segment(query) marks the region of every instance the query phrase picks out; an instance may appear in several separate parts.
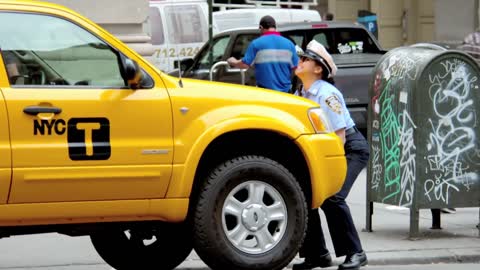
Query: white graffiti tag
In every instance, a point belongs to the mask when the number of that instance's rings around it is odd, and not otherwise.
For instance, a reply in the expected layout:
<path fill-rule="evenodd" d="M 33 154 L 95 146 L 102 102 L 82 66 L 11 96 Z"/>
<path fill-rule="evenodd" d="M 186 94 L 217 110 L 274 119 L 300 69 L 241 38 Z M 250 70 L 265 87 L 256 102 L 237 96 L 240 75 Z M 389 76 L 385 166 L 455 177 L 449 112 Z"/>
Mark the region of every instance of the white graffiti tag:
<path fill-rule="evenodd" d="M 378 190 L 379 185 L 381 181 L 382 172 L 383 168 L 379 161 L 380 157 L 380 147 L 376 145 L 373 145 L 372 148 L 373 152 L 373 156 L 372 163 L 373 164 L 371 185 L 373 190 Z"/>
<path fill-rule="evenodd" d="M 417 76 L 418 70 L 418 66 L 416 62 L 415 58 L 411 58 L 409 54 L 394 54 L 383 64 L 384 76 L 386 80 L 390 80 L 391 78 L 395 78 L 400 79 L 407 78 L 411 80 L 415 80 Z"/>
<path fill-rule="evenodd" d="M 459 192 L 462 185 L 468 190 L 472 184 L 478 180 L 478 175 L 470 165 L 472 160 L 478 162 L 477 152 L 475 148 L 475 142 L 476 136 L 474 128 L 477 124 L 475 108 L 471 93 L 474 84 L 479 79 L 468 71 L 464 62 L 458 59 L 442 61 L 443 70 L 429 77 L 431 85 L 429 92 L 433 102 L 434 117 L 429 119 L 432 130 L 429 135 L 429 142 L 426 147 L 430 154 L 427 158 L 430 166 L 426 169 L 435 179 L 426 179 L 424 186 L 425 194 L 429 200 L 437 200 L 448 203 L 452 192 Z"/>
<path fill-rule="evenodd" d="M 400 140 L 399 144 L 402 148 L 402 154 L 400 162 L 401 174 L 401 194 L 399 202 L 399 206 L 411 206 L 414 194 L 414 188 L 416 173 L 416 149 L 414 139 L 414 131 L 417 127 L 412 120 L 407 110 L 404 110 L 400 117 L 400 123 L 402 127 L 400 134 Z"/>

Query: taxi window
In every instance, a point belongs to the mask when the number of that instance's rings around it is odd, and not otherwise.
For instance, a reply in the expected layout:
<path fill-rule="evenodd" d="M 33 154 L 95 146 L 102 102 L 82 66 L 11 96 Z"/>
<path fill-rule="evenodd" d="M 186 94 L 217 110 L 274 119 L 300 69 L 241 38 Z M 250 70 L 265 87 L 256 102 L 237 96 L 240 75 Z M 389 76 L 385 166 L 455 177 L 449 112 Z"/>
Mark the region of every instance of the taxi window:
<path fill-rule="evenodd" d="M 206 42 L 208 38 L 206 18 L 200 6 L 196 5 L 172 5 L 165 7 L 165 15 L 170 39 L 171 37 L 171 42 L 176 44 Z"/>
<path fill-rule="evenodd" d="M 104 42 L 84 29 L 73 23 L 59 18 L 45 15 L 14 13 L 0 13 L 0 46 L 11 84 L 17 85 L 58 85 L 108 87 L 125 87 L 126 85 L 121 75 L 118 54 L 114 51 Z M 13 60 L 17 70 L 12 69 L 12 64 L 7 62 Z"/>
<path fill-rule="evenodd" d="M 213 63 L 215 63 L 222 60 L 226 50 L 231 38 L 231 36 L 223 36 L 213 41 Z M 209 51 L 207 47 L 203 47 L 205 48 L 201 53 L 199 56 L 199 60 L 194 70 L 197 69 L 201 69 L 210 68 L 209 61 Z"/>

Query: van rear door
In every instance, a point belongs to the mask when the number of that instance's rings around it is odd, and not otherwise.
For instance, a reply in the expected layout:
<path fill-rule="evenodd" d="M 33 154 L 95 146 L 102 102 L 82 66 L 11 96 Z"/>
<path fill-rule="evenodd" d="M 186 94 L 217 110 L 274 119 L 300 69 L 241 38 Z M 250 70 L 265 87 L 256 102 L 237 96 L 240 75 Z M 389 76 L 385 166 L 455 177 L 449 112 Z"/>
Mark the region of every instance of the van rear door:
<path fill-rule="evenodd" d="M 208 39 L 208 17 L 206 2 L 202 1 L 195 2 L 189 1 L 175 1 L 177 2 L 161 3 L 150 2 L 150 31 L 153 45 L 155 50 L 153 56 L 147 59 L 161 70 L 168 73 L 176 68 L 174 65 L 176 61 L 186 58 L 193 58 L 195 54 L 199 51 L 201 47 Z"/>

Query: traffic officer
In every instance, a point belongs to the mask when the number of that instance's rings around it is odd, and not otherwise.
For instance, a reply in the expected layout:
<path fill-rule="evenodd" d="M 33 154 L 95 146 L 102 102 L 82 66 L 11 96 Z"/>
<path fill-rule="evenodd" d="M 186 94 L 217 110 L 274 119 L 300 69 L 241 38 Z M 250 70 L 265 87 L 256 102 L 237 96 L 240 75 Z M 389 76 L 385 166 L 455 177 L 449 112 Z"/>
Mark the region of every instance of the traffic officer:
<path fill-rule="evenodd" d="M 337 257 L 346 256 L 344 263 L 339 266 L 339 270 L 350 269 L 357 269 L 367 264 L 367 258 L 364 252 L 348 206 L 345 201 L 358 175 L 365 167 L 369 158 L 369 148 L 366 140 L 356 127 L 348 111 L 342 94 L 333 84 L 333 78 L 337 70 L 332 58 L 323 45 L 313 40 L 308 44 L 307 49 L 301 56 L 299 65 L 295 72 L 303 84 L 303 89 L 294 93 L 317 102 L 326 113 L 336 134 L 343 140 L 347 163 L 347 172 L 346 179 L 340 191 L 335 195 L 327 199 L 321 207 L 325 214 Z M 333 262 L 326 246 L 319 215 L 318 209 L 314 209 L 309 212 L 308 227 L 305 241 L 300 250 L 300 257 L 305 258 L 304 262 L 293 266 L 293 270 L 311 269 L 317 267 L 329 267 Z"/>

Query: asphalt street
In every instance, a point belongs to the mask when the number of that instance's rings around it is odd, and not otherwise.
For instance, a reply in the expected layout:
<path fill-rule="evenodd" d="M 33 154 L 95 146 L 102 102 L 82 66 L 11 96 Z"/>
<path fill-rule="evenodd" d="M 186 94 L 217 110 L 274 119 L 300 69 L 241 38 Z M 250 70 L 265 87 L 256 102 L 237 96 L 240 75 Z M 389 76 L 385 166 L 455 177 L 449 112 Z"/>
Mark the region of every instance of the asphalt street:
<path fill-rule="evenodd" d="M 416 241 L 408 240 L 408 209 L 376 204 L 373 225 L 374 232 L 369 233 L 361 231 L 365 226 L 365 173 L 361 173 L 348 199 L 357 228 L 360 232 L 360 237 L 370 263 L 369 269 L 424 269 L 428 270 L 459 269 L 480 269 L 479 264 L 448 264 L 457 262 L 468 263 L 480 263 L 480 243 L 479 232 L 475 227 L 478 222 L 479 215 L 478 208 L 458 208 L 456 214 L 442 215 L 442 224 L 443 230 L 430 230 L 431 222 L 430 210 L 422 210 L 421 214 L 420 227 L 422 237 Z M 9 238 L 0 239 L 0 270 L 99 270 L 111 270 L 96 253 L 88 237 L 71 237 L 58 234 L 40 234 L 38 235 L 16 236 Z M 193 251 L 185 262 L 180 265 L 179 269 L 183 270 L 192 269 L 208 269 Z M 335 263 L 342 263 L 343 257 L 335 258 Z M 327 238 L 327 244 L 333 253 L 331 241 Z M 410 266 L 400 267 L 390 265 L 406 265 Z M 297 257 L 292 263 L 300 262 Z"/>
<path fill-rule="evenodd" d="M 367 266 L 360 269 L 367 270 L 429 270 L 478 270 L 480 265 L 478 264 L 433 264 L 429 265 L 405 265 L 401 266 L 397 265 L 383 266 Z M 104 265 L 85 265 L 81 266 L 54 266 L 33 268 L 37 270 L 101 270 L 110 270 L 112 269 Z M 5 270 L 32 270 L 32 268 L 2 268 L 1 266 L 0 269 Z M 180 268 L 183 270 L 195 269 L 197 268 Z M 336 269 L 334 266 L 329 268 L 323 268 L 326 269 Z"/>
<path fill-rule="evenodd" d="M 378 269 L 391 270 L 445 270 L 475 270 L 479 269 L 480 264 L 433 264 L 431 265 L 416 265 L 398 266 L 394 265 L 390 266 L 378 266 L 372 267 L 372 266 L 364 268 L 365 269 L 380 270 Z"/>

